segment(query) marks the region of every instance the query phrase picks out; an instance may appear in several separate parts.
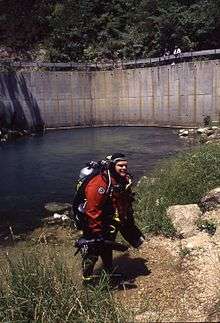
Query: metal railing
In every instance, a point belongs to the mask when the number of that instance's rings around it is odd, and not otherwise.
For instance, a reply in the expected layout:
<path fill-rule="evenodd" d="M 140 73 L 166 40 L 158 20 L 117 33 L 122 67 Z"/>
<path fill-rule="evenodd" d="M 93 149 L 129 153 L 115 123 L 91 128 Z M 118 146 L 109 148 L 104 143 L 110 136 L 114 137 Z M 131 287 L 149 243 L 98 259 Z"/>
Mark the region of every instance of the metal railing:
<path fill-rule="evenodd" d="M 214 49 L 212 50 L 208 50 L 189 52 L 182 52 L 177 58 L 173 55 L 150 58 L 128 61 L 124 61 L 122 60 L 114 62 L 108 63 L 78 63 L 72 62 L 64 63 L 60 62 L 56 63 L 38 62 L 25 62 L 9 60 L 0 60 L 0 68 L 29 69 L 33 69 L 60 70 L 84 70 L 88 71 L 93 70 L 121 69 L 134 68 L 139 67 L 160 65 L 164 65 L 169 64 L 172 62 L 182 62 L 191 60 L 198 57 L 204 57 L 207 59 L 214 59 L 220 57 L 220 49 Z"/>

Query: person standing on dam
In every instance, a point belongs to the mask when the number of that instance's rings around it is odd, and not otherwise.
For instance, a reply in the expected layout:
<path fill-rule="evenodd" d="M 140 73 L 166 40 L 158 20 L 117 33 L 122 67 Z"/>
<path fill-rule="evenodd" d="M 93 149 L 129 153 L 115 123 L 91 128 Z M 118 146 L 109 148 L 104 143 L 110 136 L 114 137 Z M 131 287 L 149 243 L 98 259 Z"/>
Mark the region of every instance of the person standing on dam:
<path fill-rule="evenodd" d="M 175 57 L 176 58 L 180 58 L 181 53 L 182 53 L 181 49 L 177 46 L 175 46 L 173 53 L 173 54 Z"/>
<path fill-rule="evenodd" d="M 84 241 L 81 246 L 78 243 L 82 257 L 82 267 L 83 281 L 88 283 L 93 277 L 93 270 L 99 256 L 101 257 L 105 271 L 110 274 L 114 272 L 113 263 L 113 254 L 111 246 L 106 244 L 105 241 L 110 241 L 114 242 L 118 231 L 120 231 L 122 235 L 133 247 L 137 248 L 144 242 L 144 237 L 135 224 L 133 214 L 132 202 L 134 200 L 131 188 L 132 181 L 128 171 L 128 161 L 124 154 L 116 153 L 111 156 L 106 157 L 103 168 L 96 174 L 89 179 L 84 188 L 84 220 L 82 241 Z M 89 244 L 91 240 L 95 244 Z"/>

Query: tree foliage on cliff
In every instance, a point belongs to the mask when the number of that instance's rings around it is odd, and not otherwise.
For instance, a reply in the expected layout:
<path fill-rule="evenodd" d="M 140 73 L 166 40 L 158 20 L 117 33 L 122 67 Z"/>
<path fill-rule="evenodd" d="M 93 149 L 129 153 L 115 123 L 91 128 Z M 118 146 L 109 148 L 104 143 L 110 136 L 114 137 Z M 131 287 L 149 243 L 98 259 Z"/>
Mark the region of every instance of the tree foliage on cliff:
<path fill-rule="evenodd" d="M 175 45 L 180 46 L 183 51 L 220 48 L 220 40 L 218 36 L 220 31 L 220 0 L 141 0 L 114 0 L 110 1 L 98 0 L 35 0 L 11 1 L 0 0 L 0 43 L 16 50 L 27 50 L 34 47 L 40 46 L 47 49 L 48 58 L 53 61 L 91 61 L 122 58 L 123 59 L 133 59 L 144 58 L 163 54 L 165 48 L 172 51 Z"/>

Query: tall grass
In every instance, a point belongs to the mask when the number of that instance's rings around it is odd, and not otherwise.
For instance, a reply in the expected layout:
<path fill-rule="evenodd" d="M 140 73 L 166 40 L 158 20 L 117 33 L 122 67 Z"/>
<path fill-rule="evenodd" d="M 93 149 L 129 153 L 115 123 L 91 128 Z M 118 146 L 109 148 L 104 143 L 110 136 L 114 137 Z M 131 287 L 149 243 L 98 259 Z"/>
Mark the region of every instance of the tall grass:
<path fill-rule="evenodd" d="M 128 314 L 122 309 L 121 305 L 116 302 L 108 288 L 108 284 L 104 278 L 95 288 L 83 288 L 81 285 L 81 279 L 76 268 L 74 263 L 73 254 L 67 253 L 65 249 L 57 249 L 47 245 L 42 247 L 40 246 L 20 250 L 16 247 L 16 254 L 6 254 L 1 257 L 1 262 L 0 273 L 1 277 L 0 288 L 0 321 L 3 322 L 109 322 L 126 322 L 128 318 Z"/>
<path fill-rule="evenodd" d="M 135 207 L 136 217 L 145 232 L 151 232 L 156 233 L 161 232 L 167 235 L 174 235 L 175 231 L 170 221 L 166 216 L 166 210 L 169 206 L 177 204 L 184 204 L 197 203 L 202 196 L 209 190 L 214 188 L 220 185 L 220 146 L 216 144 L 214 145 L 206 145 L 178 156 L 176 158 L 169 160 L 158 166 L 158 168 L 148 176 L 142 178 L 136 190 L 136 199 L 137 201 Z"/>

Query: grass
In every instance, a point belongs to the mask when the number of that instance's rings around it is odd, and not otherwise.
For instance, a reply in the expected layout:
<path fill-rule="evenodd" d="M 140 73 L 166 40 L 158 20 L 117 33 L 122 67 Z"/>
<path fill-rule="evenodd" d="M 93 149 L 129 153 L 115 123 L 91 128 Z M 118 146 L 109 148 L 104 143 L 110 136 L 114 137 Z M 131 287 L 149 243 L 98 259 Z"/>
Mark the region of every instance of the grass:
<path fill-rule="evenodd" d="M 3 254 L 0 258 L 0 321 L 3 322 L 101 322 L 127 322 L 129 315 L 115 300 L 109 289 L 108 283 L 104 276 L 95 288 L 83 288 L 81 284 L 81 278 L 78 273 L 80 269 L 76 267 L 76 261 L 73 256 L 73 252 L 72 247 L 64 245 L 62 246 L 53 246 L 39 244 L 31 247 L 26 245 L 22 248 L 17 247 L 9 252 Z"/>
<path fill-rule="evenodd" d="M 216 144 L 202 146 L 191 151 L 178 156 L 163 163 L 153 172 L 148 176 L 143 177 L 137 186 L 136 191 L 136 200 L 135 211 L 138 222 L 145 232 L 160 233 L 170 236 L 175 235 L 175 231 L 170 220 L 166 215 L 166 210 L 170 205 L 198 203 L 201 197 L 205 195 L 210 190 L 220 185 L 220 146 Z"/>
<path fill-rule="evenodd" d="M 216 231 L 216 225 L 213 221 L 204 219 L 199 219 L 197 222 L 197 226 L 200 231 L 204 231 L 210 234 L 210 235 L 214 235 Z"/>

